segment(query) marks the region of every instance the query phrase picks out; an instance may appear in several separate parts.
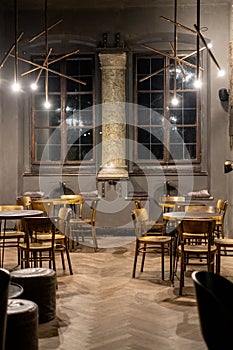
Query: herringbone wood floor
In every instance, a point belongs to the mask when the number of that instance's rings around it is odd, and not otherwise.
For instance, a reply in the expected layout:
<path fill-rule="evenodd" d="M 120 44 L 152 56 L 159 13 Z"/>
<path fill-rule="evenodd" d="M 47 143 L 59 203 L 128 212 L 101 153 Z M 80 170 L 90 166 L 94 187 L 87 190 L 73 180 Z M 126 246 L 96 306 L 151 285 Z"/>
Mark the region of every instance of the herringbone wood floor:
<path fill-rule="evenodd" d="M 69 350 L 166 350 L 182 349 L 204 350 L 206 347 L 201 336 L 195 298 L 195 294 L 191 278 L 187 276 L 185 280 L 184 296 L 178 297 L 178 280 L 175 278 L 175 287 L 171 286 L 168 276 L 169 262 L 167 256 L 166 263 L 166 281 L 160 281 L 160 257 L 148 256 L 145 263 L 145 271 L 141 274 L 137 273 L 137 278 L 131 278 L 133 260 L 134 242 L 117 247 L 101 249 L 94 253 L 92 248 L 81 247 L 71 255 L 74 272 L 73 276 L 69 275 L 68 270 L 64 273 L 61 267 L 60 258 L 57 256 L 57 273 L 58 279 L 57 302 L 57 316 L 55 320 L 39 326 L 40 338 L 40 350 L 56 349 Z M 223 273 L 227 278 L 233 276 L 231 258 L 226 258 L 223 262 Z M 7 251 L 5 267 L 11 269 L 16 259 L 15 253 Z"/>

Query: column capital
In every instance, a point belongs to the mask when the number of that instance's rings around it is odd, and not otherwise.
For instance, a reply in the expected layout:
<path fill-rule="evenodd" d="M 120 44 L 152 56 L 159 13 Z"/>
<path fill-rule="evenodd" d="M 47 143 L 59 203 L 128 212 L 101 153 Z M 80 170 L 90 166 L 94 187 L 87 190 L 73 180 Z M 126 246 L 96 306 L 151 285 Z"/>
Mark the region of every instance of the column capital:
<path fill-rule="evenodd" d="M 112 69 L 110 70 L 117 69 L 126 69 L 126 53 L 124 52 L 122 53 L 99 53 L 100 62 L 102 70 L 103 69 Z"/>

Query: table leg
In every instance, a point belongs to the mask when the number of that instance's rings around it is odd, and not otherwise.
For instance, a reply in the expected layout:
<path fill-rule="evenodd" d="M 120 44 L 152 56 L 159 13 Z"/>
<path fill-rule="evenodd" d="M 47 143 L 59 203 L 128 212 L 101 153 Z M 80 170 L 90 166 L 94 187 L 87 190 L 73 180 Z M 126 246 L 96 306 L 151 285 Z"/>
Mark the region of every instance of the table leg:
<path fill-rule="evenodd" d="M 4 255 L 5 241 L 6 224 L 6 218 L 4 221 L 4 225 L 2 233 L 3 233 L 2 245 L 1 260 L 1 267 L 3 268 L 4 259 Z"/>

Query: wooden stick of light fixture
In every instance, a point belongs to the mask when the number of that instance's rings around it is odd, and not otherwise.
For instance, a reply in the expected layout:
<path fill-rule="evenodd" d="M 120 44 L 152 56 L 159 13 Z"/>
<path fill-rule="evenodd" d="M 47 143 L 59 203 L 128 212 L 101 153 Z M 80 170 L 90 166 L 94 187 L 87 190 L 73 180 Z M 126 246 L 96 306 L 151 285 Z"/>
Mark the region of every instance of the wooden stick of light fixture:
<path fill-rule="evenodd" d="M 36 63 L 26 59 L 19 57 L 18 56 L 18 60 L 23 62 L 26 63 L 27 63 L 36 67 L 41 68 L 46 71 L 47 69 L 47 71 L 60 76 L 67 79 L 71 80 L 77 83 L 79 83 L 83 85 L 86 85 L 86 82 L 84 82 L 78 79 L 76 79 L 72 77 L 61 73 L 52 69 Z M 10 54 L 10 57 L 16 57 L 12 54 Z"/>
<path fill-rule="evenodd" d="M 48 27 L 46 27 L 48 28 L 44 30 L 39 33 L 29 40 L 29 43 L 31 43 L 37 39 L 41 36 L 45 34 L 46 34 L 46 30 L 48 31 L 55 27 L 55 26 L 59 24 L 64 20 L 62 19 L 59 20 L 53 24 Z"/>
<path fill-rule="evenodd" d="M 10 55 L 15 49 L 15 43 L 14 43 L 7 52 L 3 59 L 0 63 L 0 69 L 3 68 L 4 65 Z M 24 33 L 22 31 L 19 36 L 17 38 L 17 42 L 19 42 L 19 41 L 22 37 Z"/>
<path fill-rule="evenodd" d="M 160 51 L 148 45 L 144 44 L 142 46 L 161 55 L 169 58 L 174 59 L 174 56 L 169 54 L 165 52 Z M 188 66 L 193 67 L 191 68 L 196 68 L 196 65 L 193 64 L 184 60 L 184 58 L 179 58 L 178 55 L 175 59 L 179 62 L 186 64 Z"/>
<path fill-rule="evenodd" d="M 43 66 L 47 67 L 46 66 L 48 62 L 49 57 L 52 51 L 52 48 L 50 48 L 47 56 L 46 57 L 44 62 L 43 65 Z M 43 71 L 43 70 L 41 67 L 40 70 L 35 81 L 36 85 L 37 84 Z"/>
<path fill-rule="evenodd" d="M 80 52 L 79 48 L 78 50 L 76 50 L 72 52 L 66 54 L 62 56 L 48 62 L 48 65 L 50 65 L 54 63 L 70 56 L 76 54 Z M 21 73 L 21 76 L 24 76 L 33 72 L 39 69 L 41 69 L 37 67 L 23 73 Z"/>
<path fill-rule="evenodd" d="M 207 50 L 214 62 L 219 70 L 221 70 L 221 68 L 216 59 L 214 55 L 208 46 L 206 41 L 201 33 L 198 29 L 197 25 L 195 23 L 194 25 L 195 30 L 196 28 L 196 32 L 201 39 Z"/>
<path fill-rule="evenodd" d="M 163 71 L 163 70 L 171 67 L 171 64 L 170 64 L 144 77 L 139 80 L 139 82 L 142 82 L 154 76 Z M 185 55 L 181 60 L 177 62 L 180 64 L 181 62 L 186 63 L 190 63 L 184 60 L 196 54 L 197 52 L 196 50 L 194 51 L 193 52 L 188 54 L 189 55 Z M 200 51 L 204 50 L 207 48 L 203 47 L 199 49 L 201 50 Z M 201 68 L 200 66 L 200 70 L 203 70 L 202 66 Z M 194 67 L 196 68 L 195 64 Z M 143 46 L 145 46 L 144 44 Z M 151 49 L 153 49 L 152 47 Z"/>

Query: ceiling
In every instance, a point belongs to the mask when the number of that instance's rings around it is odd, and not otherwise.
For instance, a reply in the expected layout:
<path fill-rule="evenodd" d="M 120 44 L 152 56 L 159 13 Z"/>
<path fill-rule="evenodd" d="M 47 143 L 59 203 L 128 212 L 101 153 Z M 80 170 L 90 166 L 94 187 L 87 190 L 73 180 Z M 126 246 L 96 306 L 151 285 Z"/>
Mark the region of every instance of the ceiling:
<path fill-rule="evenodd" d="M 84 8 L 117 8 L 138 7 L 175 5 L 175 0 L 119 0 L 63 0 L 47 0 L 47 5 L 48 9 L 57 10 L 64 10 Z M 24 10 L 39 9 L 44 8 L 45 4 L 45 0 L 18 0 L 18 8 Z M 231 4 L 232 0 L 202 0 L 200 5 L 211 4 L 227 3 Z M 2 5 L 6 8 L 14 8 L 14 0 L 2 0 Z M 192 5 L 196 2 L 193 0 L 177 0 L 177 5 Z"/>

